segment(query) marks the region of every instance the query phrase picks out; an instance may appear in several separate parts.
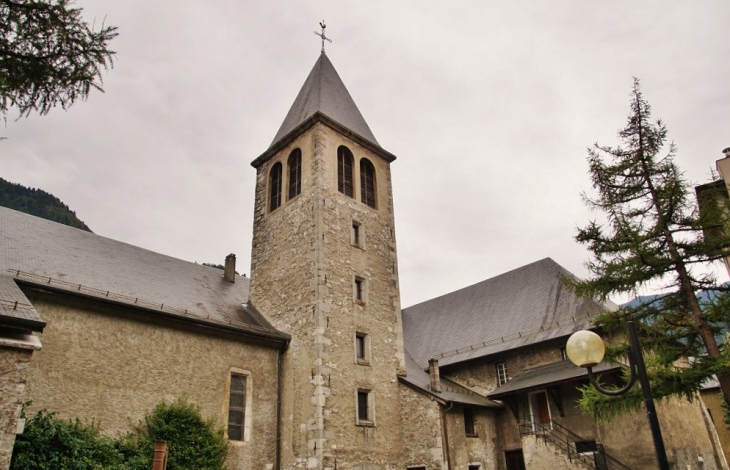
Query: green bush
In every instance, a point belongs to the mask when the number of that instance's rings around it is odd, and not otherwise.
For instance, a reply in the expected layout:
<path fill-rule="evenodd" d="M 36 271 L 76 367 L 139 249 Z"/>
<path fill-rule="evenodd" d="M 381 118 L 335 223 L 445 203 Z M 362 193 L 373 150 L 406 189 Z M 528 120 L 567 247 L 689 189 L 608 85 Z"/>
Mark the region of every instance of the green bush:
<path fill-rule="evenodd" d="M 69 470 L 122 469 L 123 457 L 112 439 L 101 435 L 97 426 L 83 424 L 77 418 L 74 422 L 59 419 L 52 413 L 41 411 L 27 422 L 24 433 L 17 435 L 10 470 Z"/>
<path fill-rule="evenodd" d="M 213 420 L 203 420 L 198 407 L 180 398 L 171 404 L 161 403 L 137 425 L 133 431 L 117 440 L 103 436 L 97 426 L 83 424 L 79 420 L 69 421 L 58 419 L 55 414 L 41 411 L 28 421 L 24 433 L 17 436 L 10 470 L 149 470 L 152 466 L 155 440 L 166 440 L 168 447 L 168 459 L 167 470 L 223 470 L 228 447 L 223 430 L 216 428 Z"/>

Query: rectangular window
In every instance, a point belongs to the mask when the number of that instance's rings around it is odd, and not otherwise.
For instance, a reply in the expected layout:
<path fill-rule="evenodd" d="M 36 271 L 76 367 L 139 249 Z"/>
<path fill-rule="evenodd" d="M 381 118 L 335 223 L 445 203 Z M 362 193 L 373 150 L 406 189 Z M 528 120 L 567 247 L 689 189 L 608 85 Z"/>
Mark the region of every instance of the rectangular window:
<path fill-rule="evenodd" d="M 362 248 L 362 234 L 361 225 L 359 222 L 352 220 L 351 239 L 351 243 L 353 246 Z"/>
<path fill-rule="evenodd" d="M 463 411 L 465 429 L 465 433 L 467 437 L 476 437 L 477 435 L 475 427 L 474 412 L 473 408 L 464 408 Z"/>
<path fill-rule="evenodd" d="M 598 451 L 596 440 L 591 440 L 589 441 L 576 441 L 575 444 L 576 452 L 579 453 L 592 454 Z"/>
<path fill-rule="evenodd" d="M 355 332 L 355 351 L 356 363 L 363 365 L 370 365 L 370 339 L 369 335 L 359 332 Z"/>
<path fill-rule="evenodd" d="M 354 280 L 353 290 L 354 288 L 353 296 L 353 300 L 358 303 L 363 304 L 367 303 L 366 283 L 365 279 L 359 277 L 355 277 Z"/>
<path fill-rule="evenodd" d="M 525 466 L 522 448 L 517 450 L 505 451 L 506 470 L 525 470 Z"/>
<path fill-rule="evenodd" d="M 469 464 L 468 466 L 468 470 L 481 470 L 482 467 L 481 464 Z"/>
<path fill-rule="evenodd" d="M 509 380 L 508 375 L 507 369 L 506 362 L 500 362 L 496 364 L 496 368 L 498 383 L 500 386 L 505 384 Z"/>
<path fill-rule="evenodd" d="M 245 375 L 231 374 L 228 414 L 228 438 L 231 440 L 240 441 L 244 440 L 244 429 L 245 419 L 246 397 L 247 377 Z"/>
<path fill-rule="evenodd" d="M 358 389 L 356 394 L 357 418 L 356 425 L 367 426 L 374 426 L 374 400 L 372 390 Z"/>

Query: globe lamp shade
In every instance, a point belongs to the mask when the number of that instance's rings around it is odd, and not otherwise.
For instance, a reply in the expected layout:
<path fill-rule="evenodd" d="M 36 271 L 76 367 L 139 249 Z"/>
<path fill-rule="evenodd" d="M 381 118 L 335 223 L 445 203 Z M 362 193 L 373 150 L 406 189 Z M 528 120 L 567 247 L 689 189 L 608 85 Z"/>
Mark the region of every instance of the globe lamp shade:
<path fill-rule="evenodd" d="M 605 346 L 602 339 L 596 333 L 585 330 L 580 330 L 571 335 L 566 344 L 566 352 L 569 359 L 576 365 L 583 368 L 596 366 L 602 361 L 605 353 Z"/>

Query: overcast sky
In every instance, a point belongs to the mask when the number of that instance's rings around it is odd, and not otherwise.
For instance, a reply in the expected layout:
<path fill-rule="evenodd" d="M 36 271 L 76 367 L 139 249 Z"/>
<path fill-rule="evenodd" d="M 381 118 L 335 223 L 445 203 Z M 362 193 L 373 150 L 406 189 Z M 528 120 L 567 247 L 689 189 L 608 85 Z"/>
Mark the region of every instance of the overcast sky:
<path fill-rule="evenodd" d="M 404 307 L 472 284 L 548 256 L 581 277 L 589 254 L 573 240 L 576 228 L 594 217 L 582 204 L 580 193 L 590 189 L 585 150 L 592 142 L 614 145 L 628 114 L 632 76 L 638 77 L 655 116 L 663 118 L 678 149 L 677 161 L 691 182 L 706 182 L 723 148 L 730 146 L 730 3 L 726 1 L 457 1 L 299 1 L 77 0 L 87 19 L 120 27 L 112 46 L 118 52 L 114 69 L 105 74 L 104 91 L 68 109 L 16 121 L 10 118 L 0 135 L 0 178 L 51 192 L 65 202 L 95 233 L 190 261 L 221 263 L 229 252 L 237 253 L 239 272 L 249 273 L 255 172 L 249 163 L 267 149 L 319 54 L 318 21 L 327 22 L 328 55 L 382 147 L 399 157 L 392 166 L 402 301 Z"/>

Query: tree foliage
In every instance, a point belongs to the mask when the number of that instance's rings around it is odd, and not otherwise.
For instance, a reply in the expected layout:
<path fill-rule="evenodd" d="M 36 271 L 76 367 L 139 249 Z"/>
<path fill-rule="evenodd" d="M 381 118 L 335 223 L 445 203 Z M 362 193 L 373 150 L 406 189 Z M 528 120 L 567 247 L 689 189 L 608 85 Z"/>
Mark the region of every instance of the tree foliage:
<path fill-rule="evenodd" d="M 4 118 L 12 106 L 19 110 L 20 117 L 27 116 L 34 111 L 44 115 L 57 105 L 65 109 L 79 99 L 86 99 L 92 89 L 102 91 L 102 71 L 112 66 L 115 52 L 109 50 L 109 42 L 118 35 L 117 28 L 103 25 L 97 30 L 83 20 L 81 8 L 73 8 L 71 0 L 0 0 L 0 112 Z"/>
<path fill-rule="evenodd" d="M 721 349 L 717 339 L 726 330 L 730 316 L 730 298 L 724 293 L 729 289 L 702 268 L 720 259 L 730 246 L 730 236 L 725 228 L 727 208 L 720 193 L 710 194 L 700 212 L 690 185 L 674 161 L 675 146 L 667 141 L 667 129 L 661 120 L 652 121 L 650 107 L 640 91 L 639 81 L 635 79 L 631 97 L 631 113 L 624 128 L 618 134 L 622 144 L 616 147 L 595 145 L 588 150 L 589 172 L 597 197 L 584 196 L 587 205 L 605 215 L 606 223 L 592 222 L 577 231 L 576 241 L 587 246 L 593 258 L 586 264 L 592 275 L 591 279 L 573 284 L 579 294 L 602 299 L 614 294 L 638 295 L 644 289 L 658 289 L 661 294 L 648 296 L 617 311 L 600 315 L 595 324 L 609 334 L 625 334 L 627 321 L 634 319 L 640 332 L 654 397 L 681 395 L 692 399 L 704 380 L 716 373 L 726 397 L 730 397 L 730 356 Z M 607 418 L 620 411 L 638 407 L 641 401 L 636 393 L 613 400 L 585 390 L 581 407 L 597 417 Z M 625 354 L 626 346 L 609 349 L 609 361 Z M 698 296 L 701 292 L 712 292 L 712 295 Z M 726 191 L 723 184 L 718 190 Z"/>
<path fill-rule="evenodd" d="M 149 470 L 152 465 L 155 440 L 166 440 L 168 447 L 168 470 L 198 469 L 203 470 L 223 470 L 228 447 L 223 430 L 217 428 L 212 420 L 203 420 L 199 408 L 183 399 L 179 399 L 171 404 L 161 403 L 138 424 L 130 433 L 118 439 L 106 438 L 97 426 L 85 424 L 78 420 L 68 421 L 57 418 L 55 414 L 41 411 L 27 422 L 24 433 L 17 436 L 11 463 L 10 470 Z"/>
<path fill-rule="evenodd" d="M 39 189 L 25 187 L 19 184 L 12 183 L 0 178 L 0 206 L 5 207 L 70 226 L 91 232 L 88 226 L 82 221 L 77 218 L 75 212 L 73 211 L 59 199 L 51 194 Z"/>

